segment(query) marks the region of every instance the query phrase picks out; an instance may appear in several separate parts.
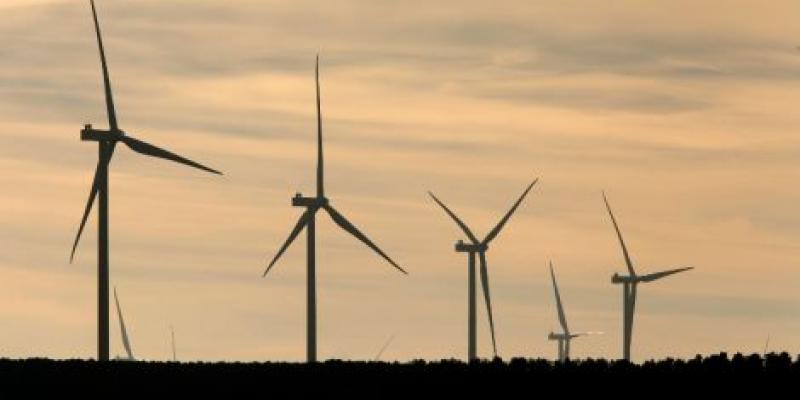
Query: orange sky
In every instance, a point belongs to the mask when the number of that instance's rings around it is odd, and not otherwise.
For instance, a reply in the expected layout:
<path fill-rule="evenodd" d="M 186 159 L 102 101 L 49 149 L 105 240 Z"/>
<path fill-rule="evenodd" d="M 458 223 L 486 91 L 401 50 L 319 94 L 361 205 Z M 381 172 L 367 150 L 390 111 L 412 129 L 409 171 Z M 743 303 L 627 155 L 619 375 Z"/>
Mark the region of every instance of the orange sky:
<path fill-rule="evenodd" d="M 480 1 L 436 2 L 188 1 L 98 0 L 121 126 L 129 133 L 225 171 L 222 179 L 119 149 L 111 166 L 111 278 L 119 291 L 135 353 L 148 360 L 169 358 L 169 324 L 175 325 L 181 359 L 296 360 L 305 359 L 305 238 L 296 242 L 266 279 L 259 277 L 299 216 L 289 201 L 296 191 L 314 191 L 314 54 L 321 49 L 322 95 L 326 142 L 326 189 L 338 208 L 411 273 L 405 278 L 321 215 L 318 222 L 319 357 L 372 358 L 391 335 L 397 335 L 384 359 L 464 357 L 466 350 L 466 259 L 451 248 L 461 233 L 425 194 L 432 189 L 482 237 L 534 176 L 542 180 L 491 247 L 489 265 L 500 356 L 555 357 L 555 345 L 545 337 L 558 326 L 547 269 L 548 259 L 554 261 L 571 329 L 606 332 L 572 344 L 573 357 L 619 357 L 622 295 L 609 278 L 625 266 L 599 193 L 605 188 L 640 272 L 651 272 L 671 267 L 694 266 L 694 271 L 640 287 L 633 341 L 634 359 L 727 351 L 762 351 L 768 333 L 772 349 L 800 352 L 800 272 L 798 167 L 800 118 L 795 105 L 800 98 L 800 2 L 776 0 L 766 5 L 751 1 L 507 1 L 490 8 Z M 94 215 L 73 266 L 67 258 L 96 162 L 96 148 L 79 140 L 79 130 L 87 121 L 105 127 L 100 71 L 87 2 L 14 0 L 0 4 L 0 244 L 0 356 L 95 357 L 96 284 Z M 479 353 L 491 355 L 486 318 L 479 308 Z M 112 318 L 112 354 L 122 354 L 116 319 Z"/>

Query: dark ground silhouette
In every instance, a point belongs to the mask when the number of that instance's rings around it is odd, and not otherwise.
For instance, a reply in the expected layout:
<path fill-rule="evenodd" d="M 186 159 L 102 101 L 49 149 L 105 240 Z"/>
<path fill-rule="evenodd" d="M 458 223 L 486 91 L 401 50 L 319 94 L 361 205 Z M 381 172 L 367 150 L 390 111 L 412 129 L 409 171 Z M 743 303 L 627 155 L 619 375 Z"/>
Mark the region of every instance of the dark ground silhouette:
<path fill-rule="evenodd" d="M 617 397 L 661 398 L 665 395 L 689 397 L 700 394 L 753 393 L 762 398 L 770 392 L 780 393 L 790 398 L 796 398 L 797 385 L 800 381 L 800 356 L 793 360 L 787 353 L 745 356 L 738 354 L 732 357 L 723 354 L 684 360 L 670 359 L 633 364 L 624 361 L 588 360 L 556 364 L 551 361 L 516 358 L 506 362 L 499 359 L 468 364 L 455 360 L 433 362 L 417 361 L 406 363 L 360 362 L 332 360 L 311 365 L 296 363 L 223 363 L 99 362 L 78 360 L 57 361 L 44 359 L 0 360 L 0 398 L 7 398 L 14 392 L 24 391 L 28 395 L 56 394 L 63 395 L 75 394 L 99 396 L 111 394 L 162 397 L 166 394 L 178 394 L 182 396 L 228 398 L 233 395 L 256 394 L 258 398 L 396 398 L 412 399 L 436 397 L 443 398 L 489 396 L 506 396 L 536 398 L 538 394 L 560 393 L 564 395 L 585 393 L 604 398 L 609 395 Z"/>

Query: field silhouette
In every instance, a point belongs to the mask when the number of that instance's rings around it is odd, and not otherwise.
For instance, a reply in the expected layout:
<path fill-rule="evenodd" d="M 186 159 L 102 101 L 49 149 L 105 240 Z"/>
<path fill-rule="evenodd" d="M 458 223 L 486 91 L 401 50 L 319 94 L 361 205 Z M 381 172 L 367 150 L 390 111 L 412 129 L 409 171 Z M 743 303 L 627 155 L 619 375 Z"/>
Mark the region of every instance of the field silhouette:
<path fill-rule="evenodd" d="M 627 362 L 590 359 L 561 363 L 540 359 L 483 360 L 466 363 L 458 360 L 416 361 L 401 363 L 330 360 L 314 364 L 281 362 L 251 363 L 102 362 L 79 360 L 60 361 L 44 359 L 0 360 L 0 395 L 4 398 L 16 392 L 30 394 L 77 394 L 98 396 L 113 393 L 142 396 L 162 396 L 168 393 L 184 396 L 217 397 L 255 393 L 261 398 L 301 398 L 335 396 L 339 398 L 416 398 L 488 395 L 489 396 L 559 392 L 566 394 L 585 392 L 598 396 L 620 392 L 623 383 L 627 389 L 637 389 L 628 396 L 651 392 L 656 398 L 666 394 L 739 393 L 743 390 L 756 390 L 762 395 L 771 390 L 793 389 L 800 378 L 800 356 L 793 360 L 788 353 L 749 356 L 720 354 L 704 357 L 698 356 L 690 360 L 668 359 L 635 364 Z"/>

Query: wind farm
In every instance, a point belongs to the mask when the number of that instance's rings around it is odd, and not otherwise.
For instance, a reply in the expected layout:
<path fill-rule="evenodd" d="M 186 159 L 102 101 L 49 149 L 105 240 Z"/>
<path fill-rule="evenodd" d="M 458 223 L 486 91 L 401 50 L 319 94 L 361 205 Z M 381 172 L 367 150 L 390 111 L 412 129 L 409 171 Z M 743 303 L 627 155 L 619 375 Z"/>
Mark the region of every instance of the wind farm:
<path fill-rule="evenodd" d="M 793 104 L 800 99 L 795 1 L 777 0 L 769 6 L 710 0 L 689 5 L 665 0 L 613 4 L 509 0 L 489 7 L 479 2 L 442 3 L 209 1 L 8 0 L 0 4 L 0 294 L 0 396 L 106 393 L 151 397 L 164 385 L 163 395 L 228 397 L 249 392 L 276 397 L 394 398 L 535 396 L 552 387 L 564 394 L 576 388 L 594 396 L 683 395 L 691 391 L 752 384 L 761 390 L 789 385 L 800 376 L 800 256 L 796 177 L 800 127 Z M 80 124 L 80 142 L 67 133 Z"/>

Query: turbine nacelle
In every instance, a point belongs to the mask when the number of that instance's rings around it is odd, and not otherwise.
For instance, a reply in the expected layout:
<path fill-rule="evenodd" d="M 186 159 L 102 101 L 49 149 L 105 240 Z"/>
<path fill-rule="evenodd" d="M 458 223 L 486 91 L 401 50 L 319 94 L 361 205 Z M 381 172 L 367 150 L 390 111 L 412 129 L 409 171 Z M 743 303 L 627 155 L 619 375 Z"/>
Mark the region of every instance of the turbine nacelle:
<path fill-rule="evenodd" d="M 86 124 L 80 133 L 80 137 L 82 141 L 114 141 L 121 140 L 125 136 L 125 132 L 119 129 L 113 130 L 108 130 L 94 129 L 91 124 Z"/>
<path fill-rule="evenodd" d="M 292 206 L 296 207 L 313 208 L 319 208 L 329 205 L 329 200 L 325 197 L 304 197 L 299 191 L 292 199 Z"/>
<path fill-rule="evenodd" d="M 637 277 L 633 276 L 627 276 L 621 275 L 615 272 L 611 279 L 611 282 L 615 284 L 631 283 L 638 282 L 638 281 Z"/>
<path fill-rule="evenodd" d="M 488 244 L 482 243 L 469 243 L 462 241 L 464 240 L 459 240 L 455 245 L 455 250 L 458 252 L 479 253 L 484 252 L 488 250 Z"/>
<path fill-rule="evenodd" d="M 548 336 L 548 339 L 551 340 L 559 340 L 570 339 L 570 337 L 568 335 L 564 334 L 559 334 L 552 332 L 550 332 Z"/>

